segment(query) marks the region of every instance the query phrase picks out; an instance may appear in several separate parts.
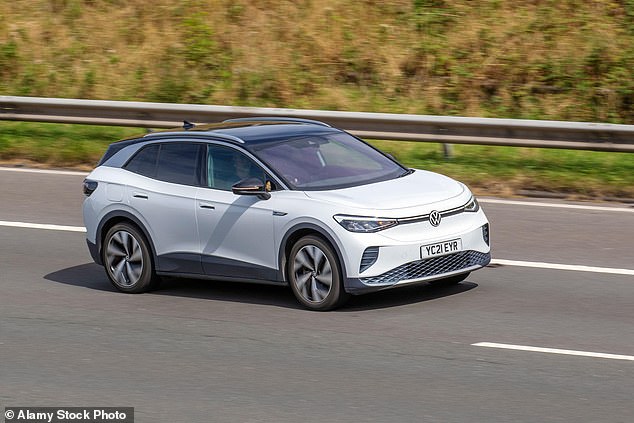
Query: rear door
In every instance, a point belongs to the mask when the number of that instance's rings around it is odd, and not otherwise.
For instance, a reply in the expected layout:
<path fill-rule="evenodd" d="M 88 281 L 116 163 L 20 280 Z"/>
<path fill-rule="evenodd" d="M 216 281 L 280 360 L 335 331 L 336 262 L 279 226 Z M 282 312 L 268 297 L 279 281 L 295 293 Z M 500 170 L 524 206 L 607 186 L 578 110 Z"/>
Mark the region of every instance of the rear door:
<path fill-rule="evenodd" d="M 203 273 L 200 258 L 200 248 L 196 218 L 196 194 L 201 181 L 204 145 L 185 141 L 175 141 L 148 145 L 139 151 L 124 168 L 131 172 L 126 192 L 128 204 L 142 217 L 152 238 L 158 258 L 156 265 L 158 271 L 199 274 Z"/>

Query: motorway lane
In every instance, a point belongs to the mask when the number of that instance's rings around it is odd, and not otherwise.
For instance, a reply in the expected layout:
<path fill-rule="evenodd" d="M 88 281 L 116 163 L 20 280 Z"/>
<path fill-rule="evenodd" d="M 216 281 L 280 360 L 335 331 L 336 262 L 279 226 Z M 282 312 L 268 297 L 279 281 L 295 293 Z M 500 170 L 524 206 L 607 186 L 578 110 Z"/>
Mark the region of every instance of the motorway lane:
<path fill-rule="evenodd" d="M 62 174 L 32 173 L 4 170 L 0 167 L 0 220 L 65 225 L 79 225 L 83 226 L 82 219 L 81 205 L 83 201 L 82 184 L 84 178 L 82 174 L 72 175 Z"/>
<path fill-rule="evenodd" d="M 482 205 L 492 225 L 492 237 L 494 257 L 515 260 L 534 261 L 592 266 L 634 269 L 634 248 L 632 248 L 634 236 L 634 213 L 615 211 L 566 209 L 502 204 L 489 204 L 483 201 Z M 630 209 L 634 212 L 634 207 L 616 206 L 609 204 L 597 204 L 597 206 Z"/>
<path fill-rule="evenodd" d="M 0 227 L 0 405 L 135 406 L 137 421 L 276 421 L 351 421 L 506 422 L 580 421 L 631 422 L 633 414 L 634 362 L 491 349 L 471 346 L 481 341 L 634 355 L 634 277 L 502 266 L 483 269 L 458 286 L 450 289 L 408 288 L 353 298 L 346 308 L 330 313 L 312 313 L 299 308 L 290 291 L 285 288 L 200 281 L 168 280 L 158 292 L 135 296 L 113 292 L 101 267 L 91 264 L 82 233 Z M 482 204 L 494 225 L 495 256 L 499 258 L 634 268 L 631 245 L 634 217 L 632 213 L 560 210 L 499 204 Z M 0 219 L 81 226 L 81 176 L 31 174 L 0 171 Z M 592 240 L 598 248 L 582 247 Z"/>
<path fill-rule="evenodd" d="M 628 354 L 633 354 L 634 334 L 631 309 L 634 287 L 632 277 L 509 267 L 483 269 L 458 287 L 447 289 L 418 287 L 355 298 L 348 307 L 333 313 L 315 313 L 299 309 L 289 290 L 278 287 L 172 280 L 160 291 L 139 296 L 114 293 L 100 267 L 89 263 L 81 234 L 0 227 L 0 256 L 2 260 L 0 311 L 0 405 L 135 405 L 137 421 L 292 422 L 300 421 L 507 422 L 580 421 L 631 422 L 634 369 L 633 362 L 486 349 L 470 345 L 484 341 Z"/>

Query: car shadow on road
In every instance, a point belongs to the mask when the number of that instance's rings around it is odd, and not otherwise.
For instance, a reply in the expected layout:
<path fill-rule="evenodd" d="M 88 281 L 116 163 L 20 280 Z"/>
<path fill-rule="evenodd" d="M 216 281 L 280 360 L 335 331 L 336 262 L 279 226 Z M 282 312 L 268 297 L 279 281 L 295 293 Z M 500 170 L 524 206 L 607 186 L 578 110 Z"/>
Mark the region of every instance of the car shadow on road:
<path fill-rule="evenodd" d="M 446 286 L 425 284 L 386 290 L 358 296 L 353 296 L 343 308 L 337 310 L 343 312 L 354 312 L 401 306 L 435 300 L 463 293 L 478 287 L 478 284 L 468 281 L 464 281 L 456 285 Z"/>
<path fill-rule="evenodd" d="M 163 277 L 159 288 L 151 294 L 212 300 L 278 306 L 283 308 L 298 309 L 302 308 L 295 299 L 290 289 L 285 286 L 242 282 L 232 282 L 213 280 Z"/>
<path fill-rule="evenodd" d="M 94 263 L 85 264 L 59 270 L 45 275 L 44 279 L 55 282 L 87 288 L 102 291 L 113 292 L 117 291 L 109 281 L 102 267 Z"/>
<path fill-rule="evenodd" d="M 286 308 L 301 309 L 290 289 L 284 286 L 267 285 L 252 283 L 227 282 L 221 281 L 163 277 L 157 289 L 145 295 L 159 295 L 200 299 L 270 305 Z M 103 267 L 93 263 L 84 264 L 60 270 L 45 275 L 44 279 L 54 282 L 106 292 L 117 292 L 105 274 Z"/>
<path fill-rule="evenodd" d="M 160 295 L 211 300 L 235 302 L 277 306 L 283 308 L 302 309 L 289 288 L 282 286 L 268 285 L 252 283 L 232 282 L 167 277 L 162 279 L 160 287 L 156 290 L 144 295 Z M 428 285 L 406 287 L 357 296 L 352 296 L 346 305 L 337 311 L 343 312 L 360 311 L 393 307 L 434 300 L 463 293 L 478 287 L 476 283 L 466 281 L 459 284 L 446 287 L 442 286 Z M 54 282 L 108 292 L 117 292 L 109 281 L 102 267 L 93 263 L 88 263 L 59 270 L 45 275 L 44 279 Z"/>

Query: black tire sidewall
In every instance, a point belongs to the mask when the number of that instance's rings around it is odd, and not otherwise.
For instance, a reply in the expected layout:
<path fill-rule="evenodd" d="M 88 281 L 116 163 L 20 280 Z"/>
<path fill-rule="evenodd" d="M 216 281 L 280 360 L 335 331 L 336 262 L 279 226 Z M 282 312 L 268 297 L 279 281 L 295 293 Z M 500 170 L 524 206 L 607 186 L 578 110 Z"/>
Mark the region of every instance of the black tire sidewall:
<path fill-rule="evenodd" d="M 107 232 L 102 244 L 102 258 L 107 275 L 111 283 L 120 291 L 128 293 L 139 293 L 146 292 L 152 289 L 156 278 L 154 274 L 153 263 L 150 252 L 148 242 L 143 234 L 133 225 L 126 223 L 118 223 L 111 227 Z M 114 234 L 119 231 L 123 231 L 127 232 L 135 238 L 141 248 L 143 263 L 143 267 L 141 276 L 137 282 L 130 286 L 123 286 L 117 283 L 109 267 L 106 255 L 106 249 L 109 241 Z"/>
<path fill-rule="evenodd" d="M 340 261 L 334 250 L 329 243 L 324 240 L 320 237 L 312 235 L 308 235 L 298 240 L 291 249 L 287 263 L 287 280 L 295 296 L 302 305 L 309 309 L 319 311 L 324 311 L 331 310 L 341 305 L 347 299 L 347 295 L 344 291 Z M 331 288 L 328 294 L 324 300 L 320 302 L 311 302 L 304 299 L 297 289 L 294 279 L 293 264 L 296 255 L 304 246 L 312 245 L 320 249 L 329 261 L 331 266 L 333 278 Z"/>

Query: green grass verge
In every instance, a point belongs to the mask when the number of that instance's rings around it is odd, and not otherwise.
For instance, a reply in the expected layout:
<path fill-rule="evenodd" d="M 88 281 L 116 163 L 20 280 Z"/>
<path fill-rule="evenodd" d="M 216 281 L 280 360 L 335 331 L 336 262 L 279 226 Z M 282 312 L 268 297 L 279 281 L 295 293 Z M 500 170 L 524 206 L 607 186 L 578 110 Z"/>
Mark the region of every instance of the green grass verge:
<path fill-rule="evenodd" d="M 614 153 L 566 150 L 464 145 L 454 145 L 452 159 L 446 159 L 440 144 L 383 141 L 376 141 L 372 143 L 382 150 L 395 156 L 398 160 L 411 167 L 420 168 L 442 173 L 467 183 L 478 192 L 501 195 L 511 195 L 522 190 L 535 190 L 574 195 L 579 198 L 594 198 L 611 197 L 634 198 L 634 155 L 627 153 Z"/>
<path fill-rule="evenodd" d="M 50 167 L 55 167 L 89 169 L 95 165 L 111 142 L 132 135 L 145 132 L 143 128 L 130 128 L 58 124 L 19 122 L 0 122 L 0 160 L 6 163 L 21 163 L 31 165 L 44 165 Z"/>
<path fill-rule="evenodd" d="M 613 197 L 634 198 L 634 155 L 627 153 L 616 153 L 462 145 L 454 145 L 452 159 L 445 159 L 441 144 L 385 141 L 371 141 L 375 146 L 391 154 L 407 166 L 439 172 L 463 181 L 480 194 L 512 195 L 524 189 L 571 194 L 579 198 L 592 198 Z M 17 164 L 64 168 L 91 169 L 110 143 L 119 139 L 144 132 L 143 128 L 129 128 L 18 122 L 0 122 L 0 160 L 6 164 Z"/>

